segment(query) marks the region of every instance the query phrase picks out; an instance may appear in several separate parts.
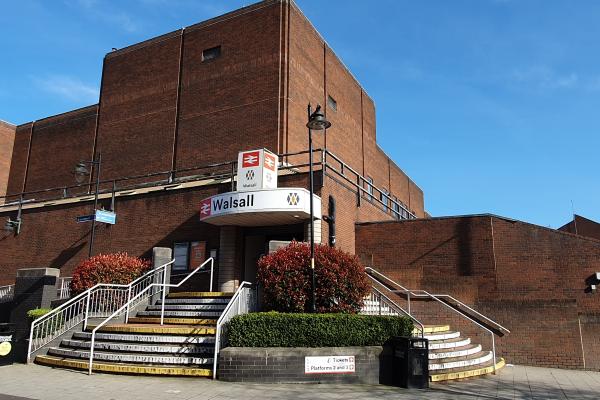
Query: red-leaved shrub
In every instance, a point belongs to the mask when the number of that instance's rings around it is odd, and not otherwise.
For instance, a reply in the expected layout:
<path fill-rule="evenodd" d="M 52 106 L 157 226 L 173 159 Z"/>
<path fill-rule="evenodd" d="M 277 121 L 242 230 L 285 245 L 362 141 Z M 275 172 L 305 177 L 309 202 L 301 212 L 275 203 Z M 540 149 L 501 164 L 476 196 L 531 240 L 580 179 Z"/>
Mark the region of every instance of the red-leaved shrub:
<path fill-rule="evenodd" d="M 310 245 L 293 241 L 291 244 L 261 258 L 258 262 L 258 282 L 263 286 L 263 298 L 265 309 L 283 312 L 306 312 L 310 310 L 311 300 L 311 286 Z M 332 313 L 341 312 L 356 313 L 362 308 L 364 298 L 369 292 L 370 285 L 367 275 L 357 257 L 338 249 L 324 245 L 315 245 L 316 301 L 317 313 Z"/>
<path fill-rule="evenodd" d="M 130 256 L 126 253 L 114 253 L 112 254 L 101 254 L 82 261 L 74 270 L 72 279 L 70 284 L 71 286 L 72 295 L 78 294 L 90 288 L 99 283 L 127 284 L 149 270 L 151 263 L 149 261 Z"/>

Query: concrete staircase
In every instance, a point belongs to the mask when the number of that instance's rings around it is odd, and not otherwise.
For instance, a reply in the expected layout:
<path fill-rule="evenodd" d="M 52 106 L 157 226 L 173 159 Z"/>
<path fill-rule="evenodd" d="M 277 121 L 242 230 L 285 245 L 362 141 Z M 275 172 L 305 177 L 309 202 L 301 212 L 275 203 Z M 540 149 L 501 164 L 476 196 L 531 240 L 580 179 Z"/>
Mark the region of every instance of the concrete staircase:
<path fill-rule="evenodd" d="M 494 373 L 493 355 L 491 351 L 483 351 L 481 345 L 472 343 L 470 338 L 462 337 L 460 332 L 456 331 L 452 331 L 448 325 L 436 325 L 432 326 L 425 326 L 425 332 L 424 337 L 429 339 L 429 366 L 430 380 L 434 382 L 466 378 Z M 505 364 L 504 359 L 501 358 L 496 361 L 496 371 L 502 368 Z"/>
<path fill-rule="evenodd" d="M 95 337 L 93 371 L 126 374 L 135 374 L 212 377 L 213 357 L 217 320 L 225 308 L 233 293 L 215 292 L 171 292 L 165 301 L 165 312 L 164 325 L 160 325 L 161 301 L 147 307 L 129 319 L 128 323 L 109 323 L 98 330 Z M 45 355 L 37 355 L 34 362 L 47 366 L 86 370 L 89 366 L 89 353 L 91 345 L 91 331 L 97 326 L 90 323 L 85 331 L 73 333 L 70 338 L 62 340 L 58 347 L 50 347 Z"/>

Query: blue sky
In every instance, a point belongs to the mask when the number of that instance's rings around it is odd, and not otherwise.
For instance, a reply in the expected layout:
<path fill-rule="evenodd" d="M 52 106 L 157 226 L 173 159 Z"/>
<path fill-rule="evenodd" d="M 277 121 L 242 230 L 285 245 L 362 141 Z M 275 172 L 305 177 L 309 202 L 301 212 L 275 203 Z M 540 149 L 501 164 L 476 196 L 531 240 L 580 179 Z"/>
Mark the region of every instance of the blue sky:
<path fill-rule="evenodd" d="M 481 213 L 493 213 L 556 228 L 571 219 L 571 201 L 576 213 L 600 221 L 600 166 L 597 155 L 600 148 L 600 2 L 593 0 L 432 0 L 414 1 L 392 0 L 297 0 L 300 7 L 361 82 L 377 106 L 378 142 L 425 192 L 427 209 L 433 216 Z M 136 0 L 124 1 L 78 0 L 5 2 L 0 18 L 0 119 L 19 124 L 97 102 L 102 58 L 113 47 L 119 48 L 223 13 L 251 3 L 247 1 Z"/>

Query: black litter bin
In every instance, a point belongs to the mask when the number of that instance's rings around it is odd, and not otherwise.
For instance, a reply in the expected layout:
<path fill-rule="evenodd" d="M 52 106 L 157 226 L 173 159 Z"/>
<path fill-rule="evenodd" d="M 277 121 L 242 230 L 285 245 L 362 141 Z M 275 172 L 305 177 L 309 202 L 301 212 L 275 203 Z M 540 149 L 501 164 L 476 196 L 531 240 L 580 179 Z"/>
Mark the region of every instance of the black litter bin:
<path fill-rule="evenodd" d="M 392 342 L 394 357 L 394 383 L 401 387 L 410 388 L 424 389 L 429 387 L 428 339 L 413 337 L 393 337 Z"/>
<path fill-rule="evenodd" d="M 14 324 L 8 323 L 0 323 L 0 365 L 6 365 L 11 364 L 15 361 L 14 340 Z"/>

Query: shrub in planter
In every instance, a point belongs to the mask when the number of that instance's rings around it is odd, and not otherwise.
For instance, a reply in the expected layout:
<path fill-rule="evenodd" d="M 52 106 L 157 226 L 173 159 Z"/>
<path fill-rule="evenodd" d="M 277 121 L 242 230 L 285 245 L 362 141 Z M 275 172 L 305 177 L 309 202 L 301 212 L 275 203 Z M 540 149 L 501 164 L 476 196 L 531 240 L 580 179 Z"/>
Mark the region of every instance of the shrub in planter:
<path fill-rule="evenodd" d="M 239 347 L 333 347 L 356 346 L 378 346 L 382 345 L 393 336 L 411 336 L 414 328 L 412 320 L 406 317 L 347 314 L 311 314 L 266 312 L 268 313 L 253 313 L 235 316 L 227 325 L 227 334 L 230 346 Z"/>
<path fill-rule="evenodd" d="M 57 316 L 51 317 L 49 321 L 45 322 L 43 328 L 39 328 L 35 330 L 33 337 L 35 339 L 43 337 L 48 334 L 51 334 L 58 329 L 62 327 L 63 323 L 63 317 L 60 313 Z M 28 310 L 27 315 L 30 323 L 52 311 L 52 308 L 35 308 L 37 309 Z"/>
<path fill-rule="evenodd" d="M 292 242 L 291 244 L 261 258 L 258 262 L 258 269 L 257 278 L 263 289 L 263 300 L 265 309 L 283 312 L 305 312 L 310 310 L 311 288 L 310 246 L 304 243 Z M 370 284 L 367 276 L 357 257 L 341 250 L 324 245 L 316 245 L 315 250 L 316 299 L 317 312 L 341 312 L 356 313 L 362 308 L 364 298 L 369 292 Z"/>
<path fill-rule="evenodd" d="M 151 265 L 150 261 L 130 256 L 126 253 L 115 253 L 111 254 L 97 255 L 85 260 L 75 268 L 70 285 L 72 294 L 76 295 L 99 283 L 127 284 L 147 271 Z"/>

